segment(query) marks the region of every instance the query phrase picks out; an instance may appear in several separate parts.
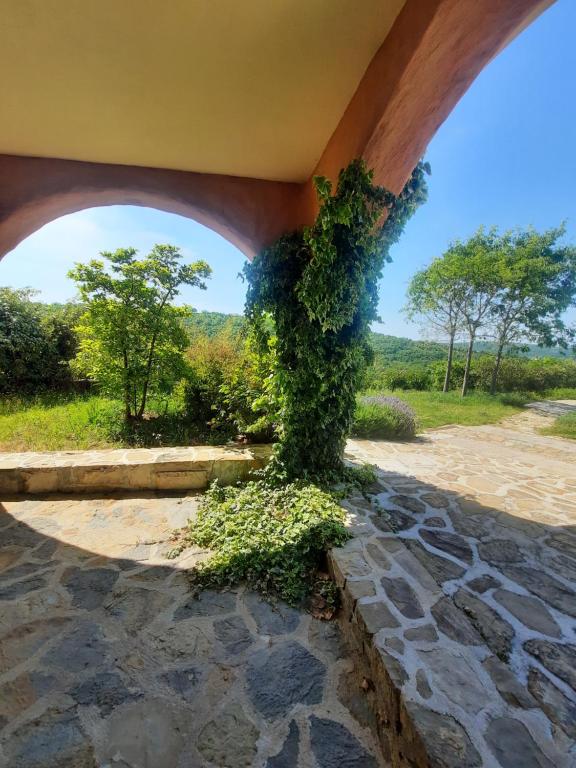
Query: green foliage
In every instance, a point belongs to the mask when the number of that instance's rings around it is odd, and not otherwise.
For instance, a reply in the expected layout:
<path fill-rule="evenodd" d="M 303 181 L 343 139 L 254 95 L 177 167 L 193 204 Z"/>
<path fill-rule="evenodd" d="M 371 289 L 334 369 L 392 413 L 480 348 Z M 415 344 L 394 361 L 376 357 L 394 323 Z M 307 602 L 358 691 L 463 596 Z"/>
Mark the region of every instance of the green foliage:
<path fill-rule="evenodd" d="M 449 340 L 444 389 L 448 389 L 451 381 L 452 350 L 456 336 L 463 331 L 468 336 L 468 347 L 462 382 L 462 395 L 472 383 L 472 355 L 479 333 L 494 340 L 494 356 L 489 388 L 493 393 L 499 385 L 500 365 L 503 354 L 511 345 L 529 342 L 566 347 L 576 339 L 576 330 L 565 325 L 563 314 L 576 300 L 576 248 L 559 243 L 566 230 L 563 226 L 539 233 L 532 229 L 511 231 L 500 234 L 495 227 L 488 230 L 481 228 L 467 241 L 453 243 L 442 257 L 436 259 L 427 267 L 414 275 L 408 291 L 407 313 L 409 317 L 424 320 Z"/>
<path fill-rule="evenodd" d="M 528 392 L 541 392 L 558 387 L 576 387 L 576 360 L 564 360 L 543 358 L 528 360 L 513 357 L 503 358 L 499 366 L 498 383 L 498 391 L 507 392 L 521 391 Z M 482 391 L 491 391 L 492 378 L 494 367 L 494 356 L 478 356 L 472 367 L 473 387 Z"/>
<path fill-rule="evenodd" d="M 200 336 L 206 336 L 210 338 L 219 336 L 223 332 L 229 332 L 235 335 L 240 335 L 246 330 L 246 322 L 244 316 L 238 315 L 207 311 L 198 311 L 191 307 L 188 307 L 189 313 L 183 320 L 185 328 L 188 330 L 192 338 Z"/>
<path fill-rule="evenodd" d="M 146 257 L 137 260 L 137 250 L 130 248 L 101 253 L 105 261 L 93 260 L 87 264 L 78 264 L 69 274 L 77 283 L 87 308 L 77 328 L 80 340 L 76 367 L 98 383 L 102 391 L 113 396 L 122 392 L 126 419 L 143 419 L 148 395 L 168 394 L 184 372 L 183 352 L 188 340 L 181 321 L 188 311 L 172 305 L 181 285 L 205 288 L 203 281 L 212 271 L 203 260 L 190 265 L 181 265 L 179 248 L 169 245 L 156 245 Z"/>
<path fill-rule="evenodd" d="M 572 386 L 570 387 L 553 387 L 544 391 L 542 399 L 562 400 L 571 399 L 576 400 L 576 386 Z"/>
<path fill-rule="evenodd" d="M 366 388 L 369 389 L 406 390 L 427 390 L 432 388 L 430 370 L 429 366 L 413 364 L 383 366 L 375 362 L 368 371 L 366 377 Z"/>
<path fill-rule="evenodd" d="M 335 477 L 341 474 L 344 443 L 350 430 L 356 405 L 356 394 L 362 383 L 371 354 L 369 343 L 369 326 L 377 317 L 377 286 L 391 245 L 397 241 L 408 218 L 425 198 L 424 166 L 419 165 L 399 197 L 372 184 L 372 175 L 361 161 L 354 161 L 340 173 L 337 189 L 333 196 L 329 180 L 317 178 L 316 187 L 321 205 L 315 224 L 302 232 L 283 237 L 273 246 L 260 253 L 244 270 L 249 284 L 246 313 L 263 348 L 270 347 L 269 317 L 273 320 L 275 335 L 274 381 L 281 425 L 280 440 L 271 470 L 289 479 Z M 388 214 L 384 224 L 378 228 L 383 213 Z"/>
<path fill-rule="evenodd" d="M 357 404 L 352 432 L 353 437 L 363 438 L 393 440 L 408 440 L 414 438 L 416 434 L 416 421 L 414 413 L 407 404 L 398 398 L 381 396 L 362 397 Z"/>
<path fill-rule="evenodd" d="M 69 362 L 76 352 L 76 338 L 72 328 L 75 312 L 74 305 L 66 306 L 59 312 L 43 312 L 40 305 L 32 301 L 34 292 L 28 289 L 16 290 L 5 287 L 0 289 L 0 392 L 36 392 L 49 388 L 65 388 L 71 385 L 72 378 Z"/>
<path fill-rule="evenodd" d="M 187 354 L 188 370 L 184 387 L 184 400 L 186 419 L 212 442 L 233 438 L 239 434 L 257 442 L 268 442 L 274 438 L 274 404 L 269 395 L 271 383 L 271 354 L 256 354 L 251 337 L 239 332 L 232 326 L 223 326 L 219 333 L 211 337 L 199 334 L 193 335 Z"/>
<path fill-rule="evenodd" d="M 430 386 L 427 388 L 433 390 L 443 390 L 446 392 L 459 388 L 461 388 L 464 374 L 465 364 L 464 360 L 463 359 L 453 360 L 450 366 L 450 370 L 447 377 L 446 362 L 437 362 L 430 364 L 427 368 L 429 375 Z M 472 389 L 474 387 L 474 375 L 472 371 L 469 382 Z"/>
<path fill-rule="evenodd" d="M 548 390 L 559 387 L 576 387 L 576 359 L 542 358 L 527 359 L 513 356 L 502 358 L 499 365 L 498 390 L 504 392 L 526 392 L 543 393 Z M 495 359 L 494 355 L 480 355 L 472 361 L 468 383 L 471 389 L 491 392 Z M 431 389 L 442 389 L 445 372 L 445 363 L 433 363 L 428 368 L 430 375 Z M 456 360 L 452 366 L 449 389 L 455 389 L 461 386 L 464 373 L 464 361 Z"/>
<path fill-rule="evenodd" d="M 274 488 L 263 481 L 252 481 L 242 486 L 223 488 L 214 483 L 206 494 L 199 508 L 197 519 L 190 524 L 183 546 L 190 544 L 212 550 L 211 558 L 190 573 L 197 588 L 231 586 L 243 581 L 266 594 L 276 595 L 292 605 L 300 605 L 308 596 L 317 570 L 326 551 L 331 547 L 341 545 L 350 537 L 344 525 L 344 511 L 336 502 L 331 494 L 314 485 L 298 482 Z"/>
<path fill-rule="evenodd" d="M 111 448 L 120 446 L 108 433 L 107 424 L 121 419 L 121 403 L 96 396 L 77 395 L 55 392 L 47 392 L 31 396 L 11 396 L 0 401 L 0 451 L 13 451 L 89 450 L 99 448 Z"/>

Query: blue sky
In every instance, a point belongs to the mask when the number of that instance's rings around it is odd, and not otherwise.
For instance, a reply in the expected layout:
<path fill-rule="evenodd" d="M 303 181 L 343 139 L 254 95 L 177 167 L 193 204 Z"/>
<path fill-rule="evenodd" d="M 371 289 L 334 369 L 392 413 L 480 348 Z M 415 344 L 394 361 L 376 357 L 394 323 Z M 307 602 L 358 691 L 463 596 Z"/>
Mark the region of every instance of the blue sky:
<path fill-rule="evenodd" d="M 407 285 L 413 273 L 443 251 L 453 238 L 466 238 L 480 225 L 552 227 L 566 219 L 569 240 L 576 243 L 576 86 L 576 48 L 573 37 L 576 26 L 576 1 L 559 0 L 504 50 L 481 74 L 431 141 L 425 156 L 432 165 L 428 203 L 417 212 L 392 254 L 393 264 L 387 265 L 380 289 L 380 313 L 384 324 L 374 328 L 386 333 L 425 338 L 426 331 L 406 322 L 401 312 Z M 0 262 L 0 285 L 41 289 L 40 298 L 47 301 L 64 301 L 74 296 L 74 285 L 64 276 L 75 261 L 87 261 L 102 251 L 130 245 L 145 251 L 157 242 L 169 242 L 180 246 L 187 259 L 204 258 L 212 265 L 213 275 L 206 292 L 190 289 L 183 291 L 182 300 L 200 309 L 242 313 L 246 288 L 237 277 L 245 257 L 219 236 L 191 220 L 149 209 L 116 206 L 83 211 L 54 221 L 31 236 Z"/>

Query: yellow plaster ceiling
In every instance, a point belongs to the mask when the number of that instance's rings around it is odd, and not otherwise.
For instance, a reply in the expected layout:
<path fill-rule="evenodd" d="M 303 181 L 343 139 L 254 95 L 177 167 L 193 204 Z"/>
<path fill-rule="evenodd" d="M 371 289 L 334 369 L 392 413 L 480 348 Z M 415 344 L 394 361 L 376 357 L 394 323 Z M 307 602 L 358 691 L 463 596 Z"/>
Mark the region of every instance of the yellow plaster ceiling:
<path fill-rule="evenodd" d="M 285 180 L 304 180 L 312 171 L 365 70 L 392 25 L 405 0 L 0 0 L 0 153 L 41 156 L 158 167 Z"/>

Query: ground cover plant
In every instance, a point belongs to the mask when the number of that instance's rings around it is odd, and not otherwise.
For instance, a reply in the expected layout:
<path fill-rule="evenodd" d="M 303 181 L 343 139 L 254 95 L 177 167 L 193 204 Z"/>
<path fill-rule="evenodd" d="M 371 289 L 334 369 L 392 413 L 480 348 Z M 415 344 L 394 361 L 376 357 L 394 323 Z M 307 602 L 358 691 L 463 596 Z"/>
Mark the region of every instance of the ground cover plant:
<path fill-rule="evenodd" d="M 190 578 L 195 588 L 226 587 L 243 582 L 268 595 L 278 597 L 293 605 L 302 605 L 314 589 L 316 576 L 324 554 L 330 547 L 342 545 L 350 537 L 344 525 L 344 511 L 331 493 L 315 485 L 299 481 L 274 487 L 262 479 L 236 487 L 223 488 L 215 484 L 207 491 L 200 505 L 197 518 L 190 526 L 173 555 L 186 546 L 194 545 L 213 550 L 211 558 L 192 572 Z M 331 605 L 336 597 L 327 582 L 322 587 L 327 605 Z"/>
<path fill-rule="evenodd" d="M 194 445 L 206 444 L 208 435 L 197 431 L 196 426 L 186 421 L 177 398 L 158 401 L 150 400 L 151 417 L 134 424 L 127 424 L 124 419 L 124 403 L 120 400 L 96 394 L 70 394 L 54 392 L 47 392 L 31 396 L 11 396 L 0 401 L 0 451 L 86 450 L 125 447 L 148 447 Z"/>
<path fill-rule="evenodd" d="M 0 402 L 0 450 L 17 452 L 26 451 L 70 450 L 86 450 L 118 447 L 122 444 L 112 437 L 107 427 L 108 417 L 114 415 L 121 418 L 121 404 L 107 398 L 95 395 L 70 395 L 51 392 L 33 396 L 13 396 L 5 398 Z"/>

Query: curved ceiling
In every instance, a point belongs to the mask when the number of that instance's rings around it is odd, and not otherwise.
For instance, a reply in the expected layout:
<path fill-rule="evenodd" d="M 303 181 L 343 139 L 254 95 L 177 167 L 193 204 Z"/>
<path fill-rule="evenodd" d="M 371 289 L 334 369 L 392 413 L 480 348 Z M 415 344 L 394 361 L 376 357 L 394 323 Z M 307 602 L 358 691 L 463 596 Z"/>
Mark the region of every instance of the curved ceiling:
<path fill-rule="evenodd" d="M 0 153 L 174 169 L 301 182 L 311 174 L 366 69 L 405 2 L 400 0 L 148 0 L 0 0 Z"/>

